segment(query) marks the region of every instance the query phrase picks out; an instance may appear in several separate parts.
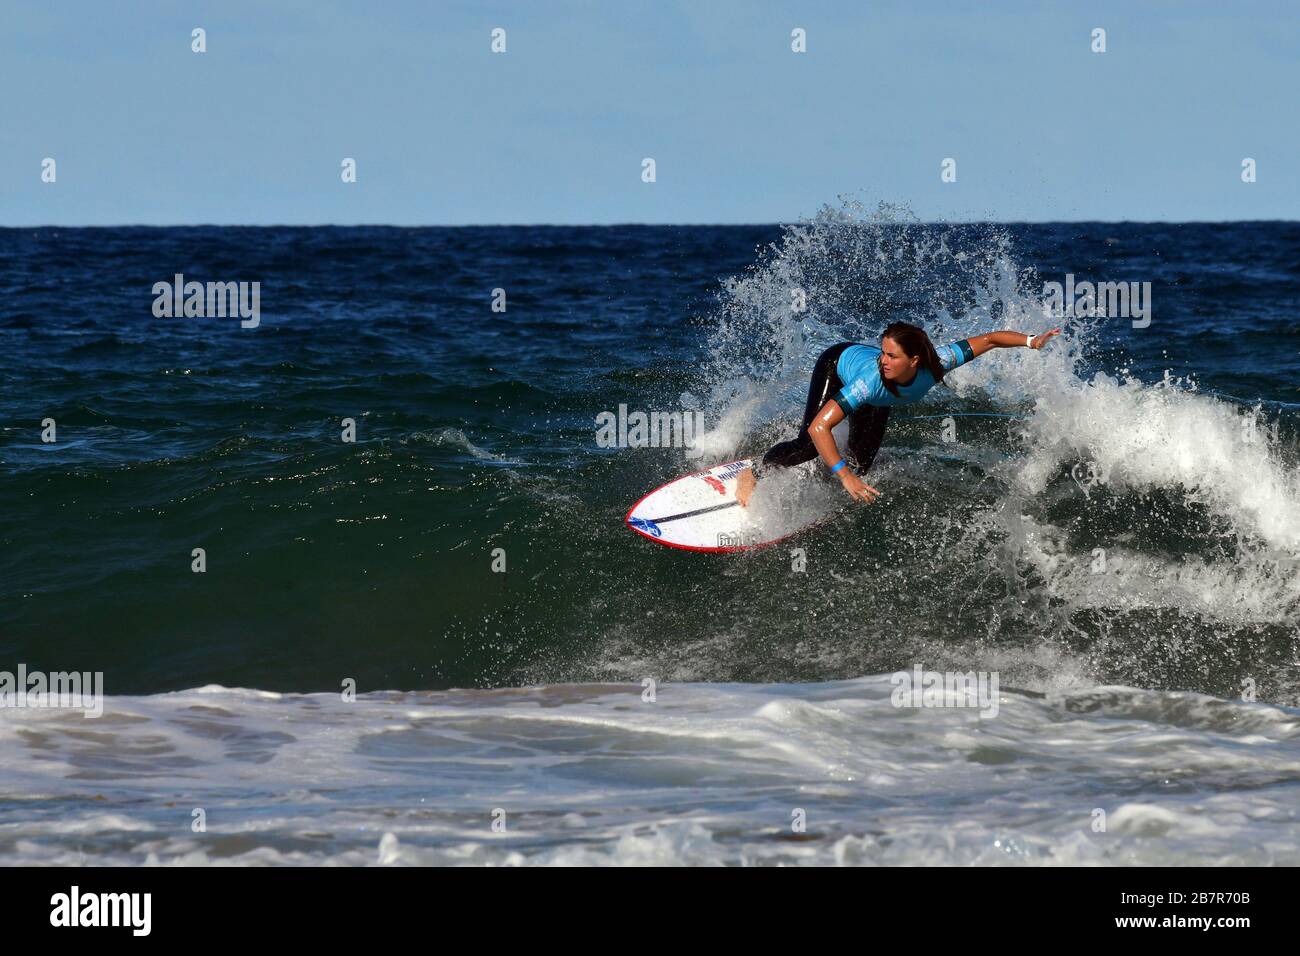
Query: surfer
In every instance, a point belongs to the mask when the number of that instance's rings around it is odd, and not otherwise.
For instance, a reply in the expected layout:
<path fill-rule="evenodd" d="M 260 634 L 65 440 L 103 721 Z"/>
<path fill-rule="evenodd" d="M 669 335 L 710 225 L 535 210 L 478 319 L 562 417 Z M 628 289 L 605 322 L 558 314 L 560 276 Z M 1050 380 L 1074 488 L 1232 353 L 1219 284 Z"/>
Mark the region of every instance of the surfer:
<path fill-rule="evenodd" d="M 831 473 L 837 475 L 849 496 L 869 503 L 881 494 L 848 468 L 830 431 L 847 416 L 849 420 L 848 454 L 863 473 L 870 468 L 879 449 L 892 405 L 915 403 L 951 371 L 994 348 L 1023 347 L 1039 349 L 1060 332 L 1059 328 L 1034 336 L 1012 331 L 999 331 L 969 338 L 936 349 L 922 327 L 895 321 L 883 331 L 880 346 L 843 342 L 826 349 L 815 362 L 801 431 L 795 439 L 779 443 L 766 452 L 761 463 L 738 474 L 736 498 L 745 507 L 764 471 L 773 467 L 790 467 L 819 456 Z"/>

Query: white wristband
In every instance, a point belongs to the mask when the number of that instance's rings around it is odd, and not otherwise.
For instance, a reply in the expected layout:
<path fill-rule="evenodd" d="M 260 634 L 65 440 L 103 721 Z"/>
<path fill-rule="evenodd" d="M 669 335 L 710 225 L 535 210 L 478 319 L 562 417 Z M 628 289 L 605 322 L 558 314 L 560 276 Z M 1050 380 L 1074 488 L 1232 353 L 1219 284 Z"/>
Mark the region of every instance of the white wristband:
<path fill-rule="evenodd" d="M 1027 335 L 1026 347 L 1031 348 L 1033 347 L 1032 343 L 1033 343 L 1033 335 Z"/>

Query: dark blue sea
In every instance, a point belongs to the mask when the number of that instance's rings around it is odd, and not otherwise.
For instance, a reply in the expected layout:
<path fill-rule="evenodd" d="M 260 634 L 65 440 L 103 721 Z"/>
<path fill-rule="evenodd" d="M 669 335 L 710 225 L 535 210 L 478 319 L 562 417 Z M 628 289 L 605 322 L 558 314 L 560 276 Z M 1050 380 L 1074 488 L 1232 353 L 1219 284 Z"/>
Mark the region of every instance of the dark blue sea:
<path fill-rule="evenodd" d="M 1300 863 L 1300 223 L 931 225 L 845 206 L 789 226 L 0 228 L 0 670 L 103 672 L 104 715 L 8 708 L 0 729 L 0 857 L 11 862 Z M 1065 330 L 1046 350 L 994 350 L 892 417 L 871 481 L 887 498 L 848 509 L 782 546 L 731 556 L 676 552 L 632 534 L 622 520 L 633 501 L 682 472 L 756 453 L 796 432 L 812 360 L 839 340 L 873 342 L 894 319 L 922 324 L 937 344 L 996 329 Z M 890 706 L 890 673 L 915 667 L 999 673 L 1002 717 Z M 704 413 L 703 459 L 677 447 L 601 447 L 596 417 L 620 408 Z M 259 282 L 257 326 L 230 316 L 155 315 L 156 282 Z M 1147 316 L 1053 315 L 1044 287 L 1073 281 L 1149 283 Z M 807 809 L 818 839 L 787 842 L 792 807 Z M 489 829 L 498 808 L 512 821 L 505 835 Z M 207 833 L 190 826 L 197 807 L 213 822 Z"/>

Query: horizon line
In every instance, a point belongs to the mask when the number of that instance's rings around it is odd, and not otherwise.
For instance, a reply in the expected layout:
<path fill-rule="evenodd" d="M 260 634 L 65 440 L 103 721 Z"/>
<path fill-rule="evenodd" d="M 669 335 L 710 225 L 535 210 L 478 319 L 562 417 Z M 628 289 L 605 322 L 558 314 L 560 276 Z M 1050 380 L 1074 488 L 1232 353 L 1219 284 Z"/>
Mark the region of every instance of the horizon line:
<path fill-rule="evenodd" d="M 169 223 L 114 223 L 106 224 L 48 223 L 29 225 L 0 224 L 0 230 L 62 229 L 151 229 L 174 228 L 390 228 L 398 229 L 517 228 L 753 228 L 812 224 L 816 219 L 805 218 L 791 221 L 744 222 L 512 222 L 407 224 L 386 222 L 339 223 L 335 222 L 300 223 L 290 222 L 244 223 L 229 222 Z M 877 221 L 862 219 L 856 221 L 865 224 L 889 226 L 1026 225 L 1199 225 L 1300 223 L 1300 219 L 1030 219 L 979 219 L 891 220 Z"/>

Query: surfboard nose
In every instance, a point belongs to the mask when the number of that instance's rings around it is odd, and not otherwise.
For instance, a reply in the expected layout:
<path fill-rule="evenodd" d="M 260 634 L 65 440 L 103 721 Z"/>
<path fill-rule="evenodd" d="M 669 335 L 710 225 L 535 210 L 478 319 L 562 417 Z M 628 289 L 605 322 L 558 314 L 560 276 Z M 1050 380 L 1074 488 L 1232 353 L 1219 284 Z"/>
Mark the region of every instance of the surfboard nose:
<path fill-rule="evenodd" d="M 630 516 L 627 517 L 627 524 L 634 529 L 653 536 L 657 538 L 662 536 L 663 532 L 654 521 L 646 518 Z"/>

